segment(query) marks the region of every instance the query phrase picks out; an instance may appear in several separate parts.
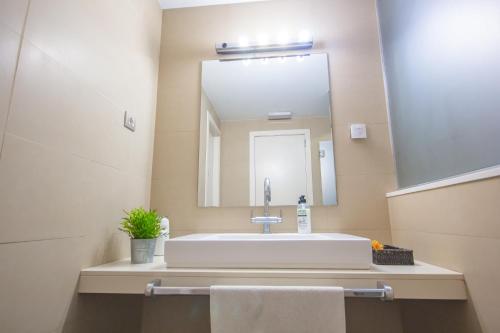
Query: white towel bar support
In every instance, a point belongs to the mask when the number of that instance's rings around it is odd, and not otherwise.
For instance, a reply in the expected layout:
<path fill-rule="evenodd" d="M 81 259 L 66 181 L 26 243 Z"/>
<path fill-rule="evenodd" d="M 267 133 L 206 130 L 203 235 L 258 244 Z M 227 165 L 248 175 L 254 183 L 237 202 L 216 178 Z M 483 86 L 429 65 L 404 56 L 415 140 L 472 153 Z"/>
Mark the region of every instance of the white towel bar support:
<path fill-rule="evenodd" d="M 210 287 L 161 287 L 161 280 L 157 279 L 147 284 L 145 291 L 145 296 L 166 295 L 210 295 Z M 394 298 L 393 288 L 381 282 L 377 282 L 377 288 L 372 289 L 368 288 L 343 289 L 345 297 L 366 298 L 377 298 L 383 301 L 392 301 Z"/>

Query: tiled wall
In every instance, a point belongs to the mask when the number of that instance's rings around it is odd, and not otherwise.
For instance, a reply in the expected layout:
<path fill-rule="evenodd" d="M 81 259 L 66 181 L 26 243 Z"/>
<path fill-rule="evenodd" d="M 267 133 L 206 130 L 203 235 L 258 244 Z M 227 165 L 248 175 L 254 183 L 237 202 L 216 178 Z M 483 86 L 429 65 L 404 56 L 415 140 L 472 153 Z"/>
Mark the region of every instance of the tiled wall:
<path fill-rule="evenodd" d="M 418 259 L 464 273 L 471 301 L 461 317 L 451 320 L 447 309 L 442 307 L 436 311 L 429 311 L 432 307 L 414 306 L 407 313 L 414 318 L 416 313 L 424 314 L 419 322 L 420 332 L 430 332 L 432 328 L 447 326 L 449 332 L 479 332 L 492 333 L 500 331 L 500 321 L 498 315 L 500 311 L 500 292 L 496 286 L 500 280 L 500 269 L 499 265 L 500 251 L 500 177 L 389 198 L 389 205 L 393 239 L 395 244 L 413 249 Z M 460 330 L 453 328 L 453 322 L 461 323 Z M 478 327 L 477 320 L 482 328 Z"/>
<path fill-rule="evenodd" d="M 314 35 L 316 45 L 313 52 L 327 52 L 330 58 L 334 138 L 339 205 L 335 207 L 315 207 L 312 212 L 313 232 L 341 231 L 390 241 L 389 219 L 385 193 L 395 189 L 395 177 L 388 129 L 375 4 L 372 0 L 323 0 L 303 1 L 295 0 L 275 1 L 181 9 L 164 11 L 163 18 L 160 67 L 151 206 L 170 217 L 174 235 L 196 232 L 259 232 L 261 227 L 249 224 L 250 208 L 197 208 L 198 150 L 199 132 L 201 60 L 216 59 L 214 44 L 221 41 L 237 41 L 240 35 L 255 36 L 260 33 L 273 34 L 284 28 L 292 32 L 308 28 Z M 349 139 L 349 123 L 363 122 L 368 124 L 369 140 L 355 143 Z M 295 206 L 284 209 L 285 223 L 273 227 L 274 231 L 296 231 Z"/>
<path fill-rule="evenodd" d="M 0 331 L 5 332 L 57 332 L 63 330 L 66 315 L 74 294 L 80 268 L 127 256 L 128 240 L 116 230 L 124 209 L 140 205 L 149 206 L 153 137 L 161 26 L 161 12 L 156 0 L 106 0 L 98 1 L 74 0 L 0 0 L 0 246 Z M 137 131 L 132 133 L 122 127 L 124 109 L 133 112 L 137 118 Z"/>

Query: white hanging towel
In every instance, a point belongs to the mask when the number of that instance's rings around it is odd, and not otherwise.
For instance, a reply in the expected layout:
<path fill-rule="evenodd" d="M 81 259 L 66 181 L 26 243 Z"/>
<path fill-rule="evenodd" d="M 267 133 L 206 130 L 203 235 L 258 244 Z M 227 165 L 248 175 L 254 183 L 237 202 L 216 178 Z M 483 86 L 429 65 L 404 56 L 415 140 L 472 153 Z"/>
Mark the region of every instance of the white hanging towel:
<path fill-rule="evenodd" d="M 344 291 L 342 287 L 304 287 L 282 286 L 211 286 L 210 292 L 211 333 L 307 333 L 311 332 L 318 333 L 346 333 L 345 316 Z"/>

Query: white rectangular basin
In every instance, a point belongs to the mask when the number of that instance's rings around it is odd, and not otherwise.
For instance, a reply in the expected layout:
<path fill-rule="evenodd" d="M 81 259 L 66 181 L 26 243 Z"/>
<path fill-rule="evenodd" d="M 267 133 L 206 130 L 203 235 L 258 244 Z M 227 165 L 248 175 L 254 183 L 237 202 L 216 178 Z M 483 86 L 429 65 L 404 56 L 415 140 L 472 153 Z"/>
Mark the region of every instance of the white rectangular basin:
<path fill-rule="evenodd" d="M 222 233 L 218 234 L 194 234 L 170 239 L 165 242 L 165 260 L 169 268 L 324 268 L 347 269 L 368 269 L 372 263 L 371 244 L 369 239 L 352 235 L 335 233 L 297 234 L 287 233 L 265 234 L 237 233 Z"/>

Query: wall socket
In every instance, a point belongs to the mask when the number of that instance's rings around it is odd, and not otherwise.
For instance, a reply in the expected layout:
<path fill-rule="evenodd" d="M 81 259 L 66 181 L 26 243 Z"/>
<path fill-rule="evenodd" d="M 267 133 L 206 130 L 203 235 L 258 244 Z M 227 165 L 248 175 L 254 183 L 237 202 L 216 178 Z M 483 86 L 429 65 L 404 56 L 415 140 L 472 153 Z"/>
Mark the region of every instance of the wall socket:
<path fill-rule="evenodd" d="M 350 133 L 351 139 L 366 139 L 368 138 L 366 124 L 351 124 L 350 127 Z"/>
<path fill-rule="evenodd" d="M 128 129 L 133 132 L 135 132 L 136 124 L 135 118 L 134 118 L 132 114 L 127 111 L 125 111 L 124 116 L 124 127 Z"/>

